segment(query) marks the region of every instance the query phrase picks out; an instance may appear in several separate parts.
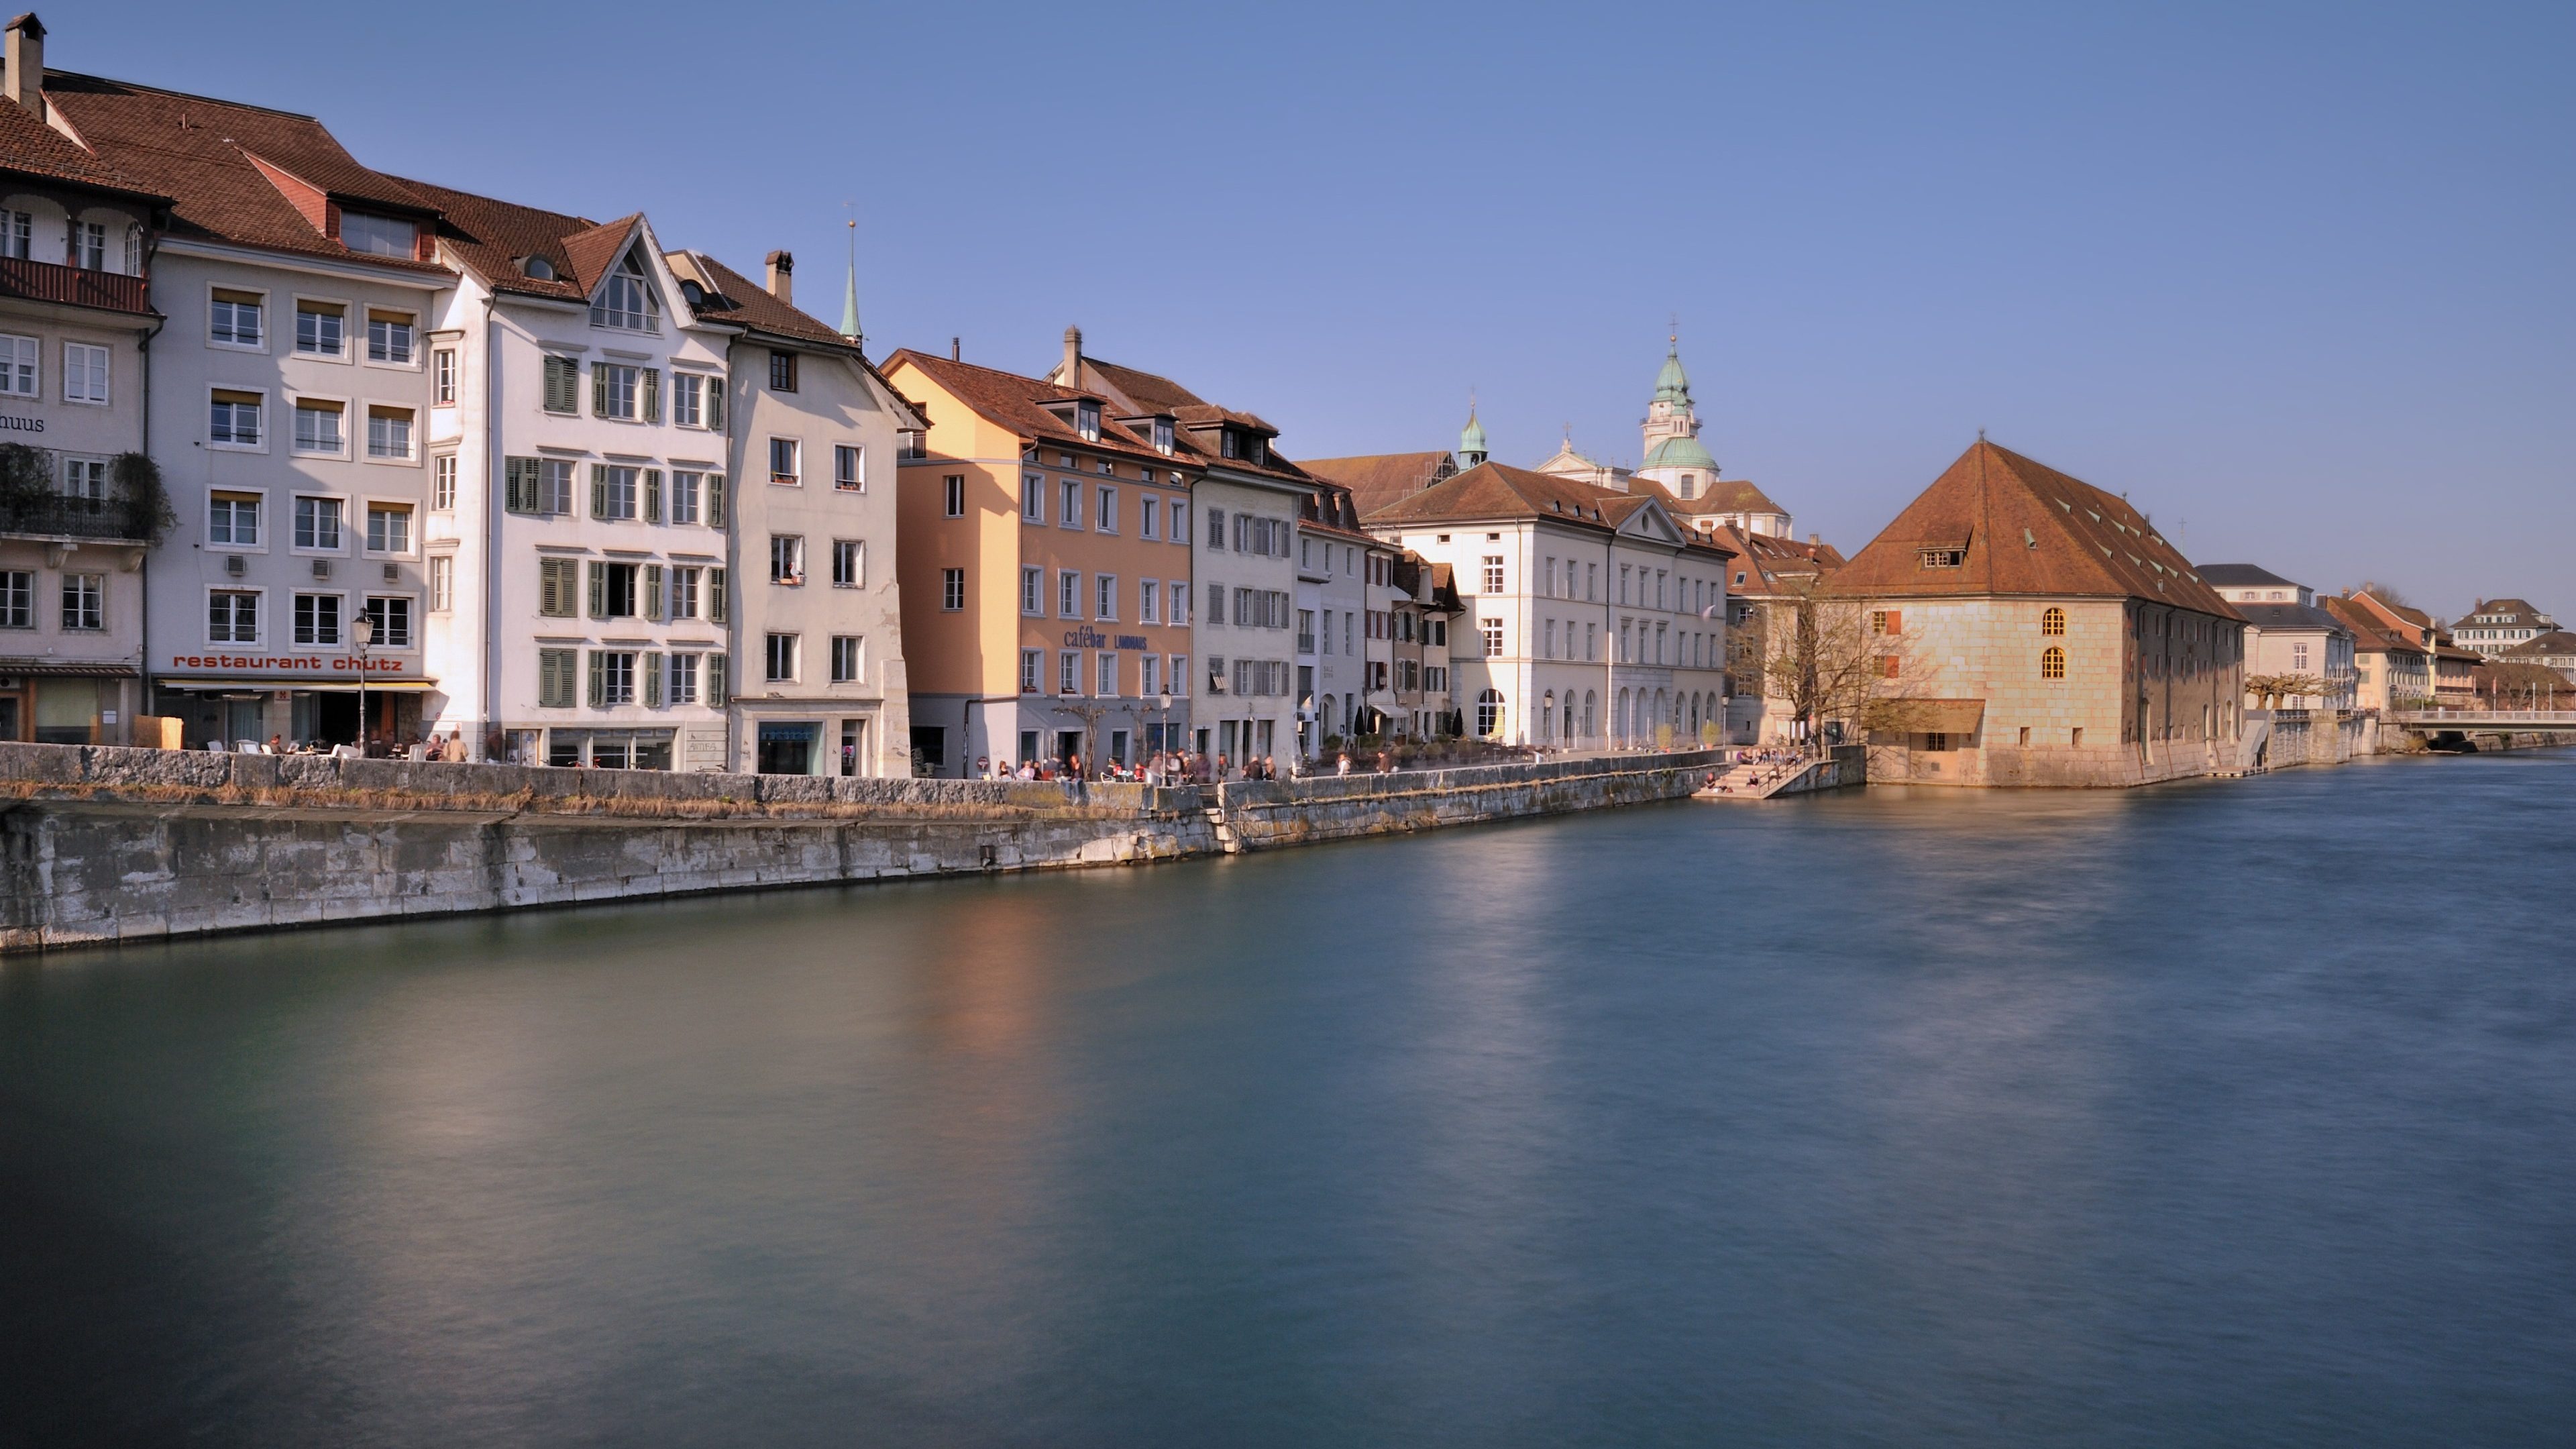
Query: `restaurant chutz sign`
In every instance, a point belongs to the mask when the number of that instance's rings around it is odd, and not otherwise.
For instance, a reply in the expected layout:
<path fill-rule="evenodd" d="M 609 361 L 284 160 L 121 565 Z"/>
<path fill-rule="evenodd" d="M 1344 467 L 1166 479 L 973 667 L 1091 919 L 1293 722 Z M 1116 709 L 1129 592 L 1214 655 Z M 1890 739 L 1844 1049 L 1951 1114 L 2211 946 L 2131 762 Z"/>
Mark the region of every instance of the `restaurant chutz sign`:
<path fill-rule="evenodd" d="M 169 657 L 169 671 L 234 671 L 315 679 L 367 677 L 399 676 L 416 661 L 386 657 L 361 660 L 348 656 L 315 655 L 261 656 L 211 653 L 207 654 L 177 654 Z"/>

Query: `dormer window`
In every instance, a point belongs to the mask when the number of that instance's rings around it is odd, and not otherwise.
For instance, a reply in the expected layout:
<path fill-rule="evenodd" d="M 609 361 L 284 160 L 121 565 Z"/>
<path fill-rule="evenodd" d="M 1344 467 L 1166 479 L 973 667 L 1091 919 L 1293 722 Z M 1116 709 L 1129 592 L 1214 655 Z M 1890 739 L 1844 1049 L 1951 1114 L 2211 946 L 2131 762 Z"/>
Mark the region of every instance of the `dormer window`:
<path fill-rule="evenodd" d="M 524 275 L 534 280 L 547 281 L 555 280 L 557 276 L 556 270 L 550 261 L 542 256 L 532 255 L 521 259 L 520 268 Z"/>
<path fill-rule="evenodd" d="M 1087 441 L 1098 441 L 1100 436 L 1101 416 L 1100 404 L 1096 400 L 1080 399 L 1075 405 L 1076 430 Z"/>
<path fill-rule="evenodd" d="M 1151 431 L 1152 445 L 1162 454 L 1169 455 L 1174 451 L 1175 443 L 1173 419 L 1166 417 L 1157 417 L 1152 420 Z"/>
<path fill-rule="evenodd" d="M 1224 429 L 1221 433 L 1221 448 L 1222 456 L 1229 459 L 1242 457 L 1241 442 L 1241 435 L 1233 429 Z"/>
<path fill-rule="evenodd" d="M 1918 552 L 1920 567 L 1927 569 L 1964 567 L 1965 547 L 1924 548 Z"/>
<path fill-rule="evenodd" d="M 1257 435 L 1247 435 L 1245 439 L 1244 455 L 1246 459 L 1257 466 L 1266 465 L 1266 452 L 1264 440 Z"/>
<path fill-rule="evenodd" d="M 693 309 L 704 305 L 706 295 L 702 286 L 694 280 L 682 280 L 681 287 L 682 295 Z"/>
<path fill-rule="evenodd" d="M 416 255 L 417 227 L 412 221 L 364 213 L 344 211 L 341 216 L 340 239 L 348 251 L 371 255 L 411 258 Z"/>
<path fill-rule="evenodd" d="M 603 284 L 594 298 L 590 311 L 591 326 L 641 332 L 658 331 L 658 306 L 640 263 L 631 251 Z"/>

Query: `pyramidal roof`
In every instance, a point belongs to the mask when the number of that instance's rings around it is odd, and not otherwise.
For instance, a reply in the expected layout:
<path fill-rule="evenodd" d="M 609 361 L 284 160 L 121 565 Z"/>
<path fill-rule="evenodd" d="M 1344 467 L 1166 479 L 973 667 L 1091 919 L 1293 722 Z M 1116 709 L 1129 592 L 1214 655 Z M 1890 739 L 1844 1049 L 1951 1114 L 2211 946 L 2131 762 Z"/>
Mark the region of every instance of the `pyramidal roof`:
<path fill-rule="evenodd" d="M 2241 618 L 2146 517 L 2123 499 L 1980 438 L 1831 579 L 1836 594 L 1877 598 L 2007 595 L 2054 597 L 2131 597 L 2160 602 L 2223 618 Z M 1957 566 L 1925 566 L 1923 555 L 1933 550 L 1961 552 Z"/>

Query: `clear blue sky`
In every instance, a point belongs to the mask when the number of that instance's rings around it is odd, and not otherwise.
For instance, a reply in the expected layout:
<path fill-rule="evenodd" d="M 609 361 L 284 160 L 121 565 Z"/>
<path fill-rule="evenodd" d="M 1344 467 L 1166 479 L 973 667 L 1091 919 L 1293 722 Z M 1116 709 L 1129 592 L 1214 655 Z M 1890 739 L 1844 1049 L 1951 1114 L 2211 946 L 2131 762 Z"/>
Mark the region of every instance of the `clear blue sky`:
<path fill-rule="evenodd" d="M 317 113 L 371 165 L 601 218 L 646 209 L 664 237 L 752 270 L 771 246 L 796 250 L 808 310 L 838 316 L 844 200 L 857 200 L 861 305 L 872 350 L 962 342 L 971 361 L 1037 370 L 1077 321 L 1096 355 L 1156 370 L 1279 425 L 1291 457 L 1449 446 L 1474 388 L 1501 459 L 1534 464 L 1569 424 L 1587 452 L 1628 460 L 1672 313 L 1716 455 L 1847 550 L 1863 542 L 1985 426 L 1997 441 L 2139 501 L 2201 561 L 2257 561 L 2323 588 L 2381 576 L 2446 614 L 2500 592 L 2576 617 L 2576 205 L 2576 5 L 1840 5 L 1195 7 L 261 5 L 48 9 L 54 64 Z"/>

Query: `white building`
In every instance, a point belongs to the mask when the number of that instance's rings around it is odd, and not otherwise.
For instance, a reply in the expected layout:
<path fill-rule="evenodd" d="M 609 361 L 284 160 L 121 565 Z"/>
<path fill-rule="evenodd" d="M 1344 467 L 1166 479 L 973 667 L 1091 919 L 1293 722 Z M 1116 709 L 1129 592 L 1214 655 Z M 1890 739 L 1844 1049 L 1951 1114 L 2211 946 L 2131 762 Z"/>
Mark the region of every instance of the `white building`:
<path fill-rule="evenodd" d="M 1724 719 L 1726 565 L 1734 554 L 1680 526 L 1658 499 L 1486 461 L 1370 515 L 1369 531 L 1453 572 L 1465 611 L 1450 633 L 1451 693 L 1468 735 L 1520 744 L 1576 748 L 1665 746 L 1719 739 Z"/>
<path fill-rule="evenodd" d="M 1308 493 L 1300 514 L 1297 544 L 1297 696 L 1300 713 L 1300 757 L 1310 760 L 1327 751 L 1332 742 L 1356 734 L 1365 721 L 1369 611 L 1368 558 L 1385 547 L 1360 529 L 1347 489 L 1320 483 Z"/>

